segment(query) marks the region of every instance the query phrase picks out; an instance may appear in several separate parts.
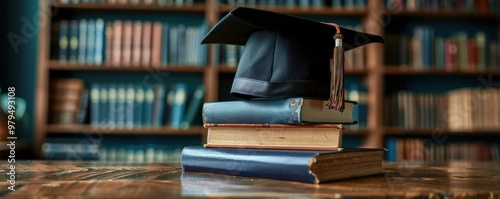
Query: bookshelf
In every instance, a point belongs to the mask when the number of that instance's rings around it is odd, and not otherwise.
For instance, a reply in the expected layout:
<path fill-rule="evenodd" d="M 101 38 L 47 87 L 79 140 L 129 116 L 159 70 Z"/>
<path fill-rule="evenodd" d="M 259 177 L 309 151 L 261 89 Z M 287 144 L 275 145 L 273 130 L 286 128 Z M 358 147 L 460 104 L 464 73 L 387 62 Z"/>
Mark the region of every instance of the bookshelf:
<path fill-rule="evenodd" d="M 95 128 L 88 124 L 70 125 L 56 125 L 47 123 L 49 96 L 49 82 L 54 74 L 71 74 L 90 73 L 98 75 L 112 74 L 118 76 L 126 74 L 145 73 L 152 71 L 173 74 L 197 75 L 205 86 L 206 90 L 204 101 L 208 102 L 226 99 L 227 91 L 230 86 L 232 77 L 237 69 L 220 61 L 220 49 L 215 45 L 209 45 L 206 53 L 207 57 L 206 63 L 202 66 L 179 64 L 161 64 L 157 68 L 129 67 L 112 67 L 106 63 L 98 66 L 74 63 L 63 63 L 57 60 L 51 59 L 49 55 L 51 30 L 50 25 L 40 26 L 39 41 L 36 118 L 35 151 L 38 155 L 40 147 L 47 136 L 67 134 L 71 135 L 83 132 L 102 132 L 106 134 L 139 135 L 197 135 L 204 136 L 205 130 L 199 126 L 178 130 L 164 125 L 158 128 L 144 129 L 101 129 Z M 364 47 L 364 66 L 360 68 L 347 68 L 345 74 L 349 77 L 361 79 L 360 83 L 366 87 L 367 119 L 366 127 L 362 127 L 358 130 L 345 130 L 345 135 L 361 136 L 363 140 L 363 145 L 369 147 L 384 147 L 388 137 L 429 137 L 436 128 L 407 129 L 388 125 L 386 119 L 388 111 L 385 107 L 386 96 L 399 90 L 392 88 L 394 82 L 393 78 L 400 78 L 395 82 L 404 84 L 413 82 L 415 78 L 434 78 L 438 84 L 447 84 L 452 79 L 468 78 L 473 79 L 478 76 L 491 77 L 500 77 L 500 68 L 489 68 L 481 70 L 445 70 L 433 65 L 426 68 L 403 67 L 392 63 L 387 63 L 389 58 L 398 56 L 387 52 L 388 45 L 372 44 Z M 497 35 L 500 22 L 500 12 L 486 11 L 440 11 L 408 10 L 402 9 L 396 10 L 390 9 L 384 0 L 367 1 L 365 8 L 335 8 L 328 4 L 319 7 L 277 6 L 251 5 L 251 7 L 277 12 L 308 17 L 317 17 L 335 20 L 346 18 L 359 20 L 367 32 L 380 35 L 384 37 L 391 34 L 406 33 L 413 31 L 409 28 L 395 32 L 391 25 L 402 24 L 407 21 L 422 23 L 433 21 L 460 23 L 461 19 L 469 22 L 475 20 L 493 25 Z M 53 10 L 90 13 L 116 12 L 145 15 L 149 13 L 194 14 L 205 18 L 210 28 L 224 15 L 237 6 L 214 0 L 207 0 L 203 3 L 196 3 L 192 5 L 172 6 L 102 4 L 98 3 L 80 4 L 45 3 L 41 8 L 42 13 L 49 13 Z M 484 136 L 498 141 L 499 130 L 466 130 L 462 131 L 442 130 L 446 134 L 457 136 Z M 433 92 L 433 88 L 421 88 L 420 90 Z"/>

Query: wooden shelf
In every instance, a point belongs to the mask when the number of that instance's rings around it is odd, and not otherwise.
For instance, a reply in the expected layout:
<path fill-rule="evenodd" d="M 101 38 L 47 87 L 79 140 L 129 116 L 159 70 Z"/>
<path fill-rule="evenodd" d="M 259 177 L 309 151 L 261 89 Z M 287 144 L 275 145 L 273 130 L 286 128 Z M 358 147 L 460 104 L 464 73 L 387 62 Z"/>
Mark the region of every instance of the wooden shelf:
<path fill-rule="evenodd" d="M 437 129 L 439 128 L 431 129 L 404 129 L 396 127 L 385 127 L 384 130 L 386 136 L 402 136 L 406 135 L 413 136 L 429 136 L 433 134 L 434 133 L 439 133 L 437 134 L 443 133 L 447 135 L 457 135 L 478 136 L 484 136 L 489 135 L 496 136 L 500 136 L 500 129 L 498 130 L 468 130 L 456 131 L 452 131 L 445 129 Z"/>
<path fill-rule="evenodd" d="M 446 76 L 475 76 L 480 75 L 487 76 L 491 75 L 496 76 L 500 76 L 500 70 L 496 70 L 476 71 L 450 71 L 435 69 L 414 69 L 409 67 L 387 66 L 384 69 L 385 74 L 388 75 L 424 75 L 429 76 L 427 75 Z"/>
<path fill-rule="evenodd" d="M 126 129 L 119 129 L 97 128 L 93 127 L 89 125 L 52 125 L 48 124 L 47 127 L 47 134 L 70 134 L 93 133 L 113 134 L 120 135 L 200 135 L 204 132 L 204 128 L 200 126 L 198 127 L 191 127 L 187 129 L 174 129 L 167 126 L 164 126 L 160 128 Z"/>
<path fill-rule="evenodd" d="M 246 7 L 250 7 L 275 12 L 288 14 L 295 15 L 314 15 L 318 16 L 320 15 L 327 16 L 325 15 L 332 16 L 355 16 L 359 17 L 367 15 L 368 11 L 367 9 L 357 9 L 355 8 L 351 9 L 341 8 L 341 9 L 329 7 L 323 6 L 325 7 L 313 8 L 314 7 L 306 8 L 301 8 L 298 6 L 293 7 L 281 6 L 269 7 L 271 6 L 244 6 Z M 219 12 L 223 13 L 227 13 L 238 6 L 220 4 L 219 8 Z"/>
<path fill-rule="evenodd" d="M 203 73 L 206 67 L 204 66 L 177 65 L 163 65 L 158 68 L 145 67 L 141 66 L 129 66 L 125 67 L 125 66 L 118 67 L 107 65 L 85 65 L 74 63 L 68 63 L 56 61 L 49 61 L 49 70 L 66 71 L 142 71 L 144 72 L 152 70 L 155 71 L 178 72 L 197 73 Z"/>
<path fill-rule="evenodd" d="M 66 4 L 56 3 L 52 3 L 51 8 L 61 9 L 84 10 L 96 10 L 119 11 L 119 10 L 126 11 L 157 11 L 180 12 L 192 12 L 201 14 L 205 12 L 205 4 L 198 3 L 193 5 L 173 6 L 161 6 L 153 4 L 153 5 L 138 4 L 136 5 L 129 4 L 123 5 L 117 4 L 95 3 Z"/>
<path fill-rule="evenodd" d="M 496 21 L 500 20 L 500 13 L 490 12 L 470 12 L 462 11 L 464 12 L 448 11 L 423 11 L 425 10 L 419 11 L 403 11 L 389 10 L 390 16 L 400 17 L 404 17 L 423 18 L 435 20 L 436 19 L 447 19 L 462 20 L 466 19 L 467 20 L 475 20 L 479 19 L 484 20 L 491 20 Z"/>

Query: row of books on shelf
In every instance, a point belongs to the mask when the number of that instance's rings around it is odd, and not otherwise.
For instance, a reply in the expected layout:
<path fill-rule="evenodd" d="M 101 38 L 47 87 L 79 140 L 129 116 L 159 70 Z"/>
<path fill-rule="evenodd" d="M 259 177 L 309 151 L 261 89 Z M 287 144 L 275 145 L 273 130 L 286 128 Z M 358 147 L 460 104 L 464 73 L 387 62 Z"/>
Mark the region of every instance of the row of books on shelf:
<path fill-rule="evenodd" d="M 48 141 L 42 145 L 42 153 L 46 159 L 57 160 L 97 160 L 110 162 L 115 161 L 130 163 L 141 163 L 164 162 L 180 162 L 181 147 L 170 147 L 165 145 L 149 144 L 142 145 L 138 144 L 103 144 L 93 143 L 86 141 L 83 142 L 61 141 L 54 142 Z"/>
<path fill-rule="evenodd" d="M 203 85 L 198 85 L 190 96 L 188 93 L 188 85 L 180 83 L 170 85 L 158 84 L 147 86 L 141 84 L 109 83 L 92 83 L 89 89 L 85 89 L 83 80 L 77 79 L 56 79 L 51 82 L 49 110 L 49 123 L 56 124 L 82 124 L 86 122 L 86 118 L 89 118 L 90 125 L 97 128 L 122 129 L 145 128 L 160 128 L 166 124 L 175 129 L 190 127 L 197 116 L 199 116 L 200 107 L 204 100 L 205 89 Z"/>
<path fill-rule="evenodd" d="M 138 84 L 103 84 L 95 83 L 91 85 L 90 123 L 92 127 L 105 128 L 129 129 L 136 128 L 160 128 L 166 124 L 175 129 L 191 127 L 196 116 L 199 116 L 200 107 L 204 100 L 205 89 L 203 85 L 197 86 L 189 101 L 188 86 L 183 83 L 177 83 L 169 86 L 162 84 L 157 84 L 153 86 L 145 86 Z"/>
<path fill-rule="evenodd" d="M 165 6 L 169 6 L 173 5 L 177 6 L 186 5 L 192 5 L 195 3 L 200 3 L 205 2 L 202 0 L 54 0 L 52 1 L 56 3 L 67 4 L 95 4 L 95 3 L 99 4 L 120 5 L 138 5 Z"/>
<path fill-rule="evenodd" d="M 458 1 L 452 0 L 387 0 L 385 1 L 387 9 L 399 10 L 420 11 L 418 10 L 428 11 L 432 11 L 436 12 L 441 11 L 453 11 L 476 12 L 500 12 L 500 2 L 493 0 L 462 0 Z"/>
<path fill-rule="evenodd" d="M 468 161 L 472 162 L 485 161 L 491 161 L 500 162 L 500 143 L 472 142 L 464 142 L 436 143 L 429 139 L 415 138 L 402 138 L 390 137 L 386 139 L 386 146 L 388 150 L 386 157 L 386 161 L 421 161 L 434 162 L 457 161 Z"/>
<path fill-rule="evenodd" d="M 473 89 L 467 88 L 452 91 L 448 93 L 442 94 L 415 93 L 409 92 L 401 92 L 387 96 L 385 102 L 386 110 L 386 120 L 389 126 L 398 127 L 405 129 L 422 129 L 443 128 L 452 131 L 461 131 L 500 130 L 500 104 L 497 103 L 500 101 L 500 89 Z"/>
<path fill-rule="evenodd" d="M 366 8 L 367 2 L 366 0 L 220 0 L 220 3 L 233 6 L 267 6 L 271 7 L 278 6 L 284 6 L 289 8 L 293 8 L 297 7 L 302 8 L 321 8 L 326 7 L 348 9 L 362 9 Z"/>
<path fill-rule="evenodd" d="M 162 22 L 119 20 L 110 21 L 106 22 L 102 19 L 96 19 L 64 20 L 54 22 L 52 28 L 52 41 L 51 52 L 52 58 L 57 59 L 62 62 L 66 62 L 98 66 L 103 65 L 115 67 L 152 67 L 157 68 L 168 65 L 183 65 L 202 66 L 206 65 L 207 53 L 207 49 L 206 45 L 200 45 L 202 39 L 208 29 L 208 24 L 204 22 L 198 26 L 179 24 L 173 24 L 166 22 Z"/>
<path fill-rule="evenodd" d="M 387 42 L 386 55 L 387 65 L 397 65 L 403 67 L 411 67 L 415 69 L 431 69 L 431 68 L 450 71 L 479 71 L 500 69 L 500 43 L 490 40 L 484 32 L 480 31 L 473 35 L 469 35 L 464 31 L 455 32 L 452 37 L 446 37 L 435 35 L 433 28 L 425 26 L 415 27 L 412 38 L 405 34 L 395 35 L 388 35 L 386 38 Z"/>

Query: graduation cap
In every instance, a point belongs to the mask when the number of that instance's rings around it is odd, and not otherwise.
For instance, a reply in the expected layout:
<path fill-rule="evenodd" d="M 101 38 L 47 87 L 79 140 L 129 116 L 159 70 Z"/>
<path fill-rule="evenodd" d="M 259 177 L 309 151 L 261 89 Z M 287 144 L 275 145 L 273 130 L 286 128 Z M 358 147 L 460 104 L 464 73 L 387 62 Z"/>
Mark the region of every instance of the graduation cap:
<path fill-rule="evenodd" d="M 329 99 L 328 108 L 343 111 L 344 107 L 343 52 L 361 46 L 375 42 L 384 43 L 383 39 L 379 36 L 342 28 L 335 24 L 318 22 L 290 15 L 243 7 L 234 9 L 219 21 L 209 32 L 202 41 L 202 44 L 215 43 L 238 45 L 245 45 L 238 66 L 231 90 L 232 95 L 245 99 L 301 97 L 310 98 Z"/>

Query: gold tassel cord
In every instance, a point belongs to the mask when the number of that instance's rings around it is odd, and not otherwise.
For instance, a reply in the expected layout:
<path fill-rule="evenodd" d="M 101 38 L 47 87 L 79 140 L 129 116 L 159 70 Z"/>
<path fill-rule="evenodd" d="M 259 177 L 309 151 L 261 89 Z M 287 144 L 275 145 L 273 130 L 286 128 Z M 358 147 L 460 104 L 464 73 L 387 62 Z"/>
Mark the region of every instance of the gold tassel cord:
<path fill-rule="evenodd" d="M 330 88 L 331 90 L 330 97 L 326 105 L 330 109 L 334 109 L 343 112 L 345 107 L 344 96 L 344 50 L 342 44 L 343 35 L 341 33 L 340 29 L 338 25 L 333 23 L 326 23 L 336 28 L 336 33 L 333 37 L 335 42 L 335 46 L 333 50 L 333 57 L 330 63 L 331 81 Z"/>

